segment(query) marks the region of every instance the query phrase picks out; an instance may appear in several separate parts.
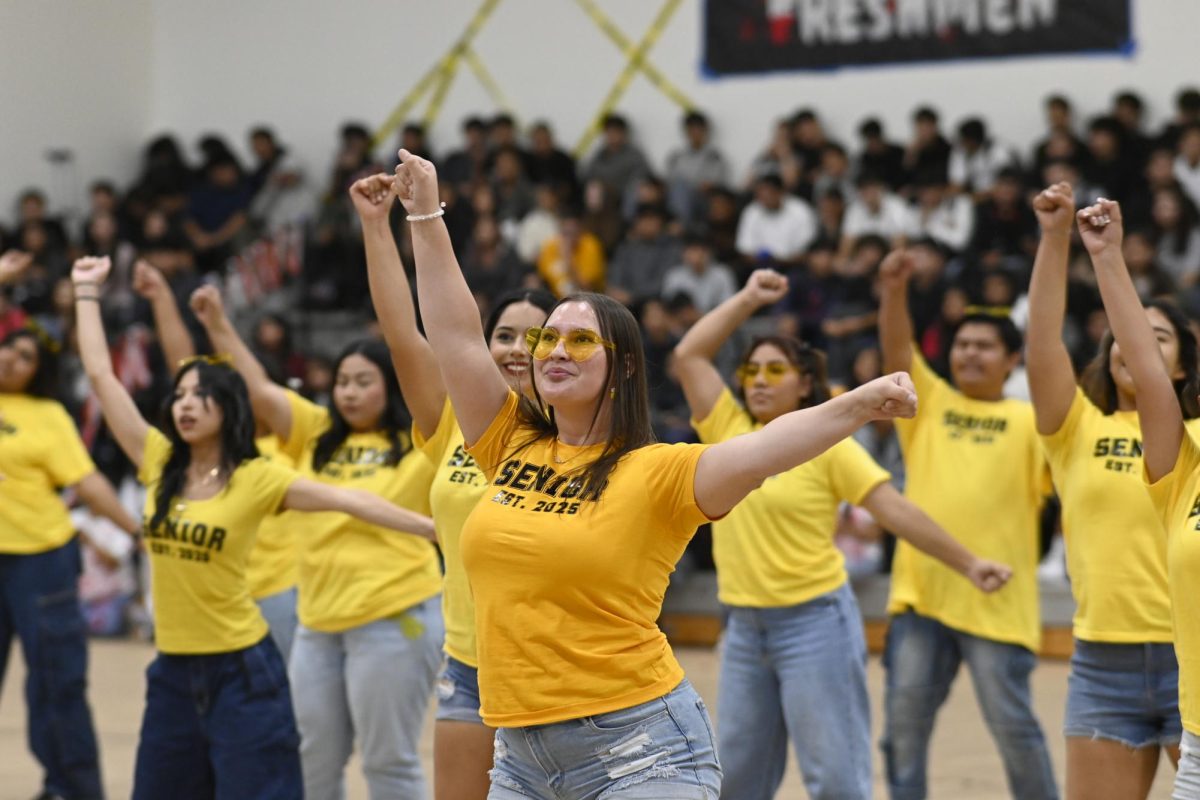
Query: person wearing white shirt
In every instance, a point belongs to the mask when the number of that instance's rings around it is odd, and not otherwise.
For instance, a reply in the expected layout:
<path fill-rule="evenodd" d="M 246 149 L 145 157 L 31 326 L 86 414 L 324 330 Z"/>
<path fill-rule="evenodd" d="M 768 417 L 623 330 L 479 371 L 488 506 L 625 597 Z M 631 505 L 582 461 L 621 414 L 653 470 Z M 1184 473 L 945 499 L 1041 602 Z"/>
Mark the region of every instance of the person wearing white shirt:
<path fill-rule="evenodd" d="M 1180 135 L 1178 153 L 1174 165 L 1174 175 L 1186 193 L 1195 204 L 1200 205 L 1200 123 L 1192 123 L 1184 127 Z"/>
<path fill-rule="evenodd" d="M 950 194 L 948 186 L 935 175 L 926 175 L 915 181 L 916 191 L 915 205 L 910 206 L 909 235 L 913 238 L 931 238 L 955 254 L 963 252 L 970 241 L 974 226 L 974 206 L 969 196 L 962 194 Z"/>
<path fill-rule="evenodd" d="M 1015 158 L 1012 150 L 990 139 L 983 121 L 972 117 L 961 124 L 958 133 L 958 142 L 951 152 L 948 166 L 949 182 L 956 190 L 973 195 L 978 199 L 990 192 L 1001 169 L 1014 164 Z"/>
<path fill-rule="evenodd" d="M 848 205 L 843 222 L 841 251 L 847 255 L 859 237 L 866 235 L 877 235 L 889 241 L 893 241 L 908 232 L 910 214 L 907 204 L 898 196 L 890 192 L 881 176 L 868 171 L 860 175 L 857 180 L 857 197 Z"/>
<path fill-rule="evenodd" d="M 739 221 L 736 242 L 737 249 L 747 262 L 753 263 L 768 260 L 784 265 L 797 264 L 818 234 L 817 217 L 811 206 L 803 200 L 785 194 L 779 175 L 768 174 L 760 177 L 755 184 L 755 200 L 745 208 Z"/>
<path fill-rule="evenodd" d="M 682 256 L 683 263 L 671 268 L 665 275 L 661 295 L 664 300 L 669 300 L 680 294 L 688 296 L 700 314 L 707 313 L 735 294 L 738 288 L 735 275 L 729 267 L 712 261 L 712 250 L 708 241 L 702 237 L 694 236 L 685 240 Z"/>

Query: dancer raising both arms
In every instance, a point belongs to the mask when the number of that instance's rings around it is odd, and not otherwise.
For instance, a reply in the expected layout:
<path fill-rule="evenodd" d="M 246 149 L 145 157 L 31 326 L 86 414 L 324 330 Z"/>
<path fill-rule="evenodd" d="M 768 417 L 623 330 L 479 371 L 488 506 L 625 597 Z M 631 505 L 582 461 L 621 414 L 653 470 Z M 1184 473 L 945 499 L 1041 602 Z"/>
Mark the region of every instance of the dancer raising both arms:
<path fill-rule="evenodd" d="M 458 266 L 441 216 L 434 165 L 402 149 L 394 188 L 409 214 L 426 330 L 469 449 L 492 484 L 463 529 L 462 555 L 475 599 L 483 720 L 497 730 L 490 799 L 714 797 L 720 790 L 720 769 L 707 713 L 656 624 L 670 573 L 700 522 L 721 516 L 766 479 L 816 456 L 871 419 L 915 414 L 917 399 L 905 374 L 884 377 L 817 407 L 784 414 L 760 431 L 712 445 L 654 445 L 650 427 L 643 351 L 636 321 L 627 308 L 604 296 L 587 293 L 562 298 L 545 323 L 526 332 L 533 358 L 535 401 L 520 397 L 495 369 L 473 298 Z"/>
<path fill-rule="evenodd" d="M 303 795 L 296 728 L 284 663 L 250 594 L 245 568 L 261 520 L 280 509 L 341 512 L 374 524 L 433 538 L 432 519 L 389 504 L 371 493 L 336 488 L 313 481 L 259 457 L 254 444 L 254 424 L 245 384 L 235 371 L 214 357 L 197 358 L 177 373 L 160 430 L 147 424 L 113 371 L 99 309 L 100 287 L 112 267 L 109 258 L 82 258 L 73 267 L 80 348 L 84 367 L 110 430 L 148 488 L 143 529 L 150 556 L 158 654 L 147 671 L 147 696 L 135 770 L 134 798 L 298 798 Z"/>
<path fill-rule="evenodd" d="M 432 349 L 418 330 L 412 295 L 388 220 L 395 201 L 392 175 L 383 174 L 361 179 L 350 187 L 351 198 L 361 219 L 372 300 L 395 367 L 400 389 L 413 416 L 415 445 L 432 460 L 437 469 L 429 497 L 445 568 L 442 604 L 446 630 L 445 664 L 437 686 L 438 702 L 434 741 L 434 800 L 482 800 L 487 795 L 492 764 L 494 732 L 480 718 L 474 604 L 459 549 L 464 522 L 489 486 L 473 457 L 466 453 L 463 435 L 456 420 Z M 532 398 L 531 357 L 525 342 L 525 330 L 542 324 L 555 301 L 549 293 L 537 290 L 517 290 L 495 298 L 483 331 L 496 367 L 516 392 Z"/>
<path fill-rule="evenodd" d="M 1145 800 L 1152 786 L 1162 748 L 1177 762 L 1181 728 L 1178 705 L 1178 668 L 1173 647 L 1165 538 L 1152 503 L 1141 482 L 1142 436 L 1137 413 L 1140 389 L 1134 382 L 1123 349 L 1109 333 L 1077 386 L 1068 352 L 1061 337 L 1065 315 L 1070 238 L 1075 219 L 1075 200 L 1070 185 L 1061 182 L 1040 193 L 1033 203 L 1042 230 L 1029 293 L 1030 315 L 1026 360 L 1037 424 L 1063 506 L 1063 527 L 1072 590 L 1076 600 L 1075 635 L 1064 728 L 1067 739 L 1067 800 Z M 1182 312 L 1168 303 L 1153 301 L 1145 308 L 1145 318 L 1155 332 L 1159 358 L 1170 375 L 1190 431 L 1199 432 L 1197 340 Z"/>

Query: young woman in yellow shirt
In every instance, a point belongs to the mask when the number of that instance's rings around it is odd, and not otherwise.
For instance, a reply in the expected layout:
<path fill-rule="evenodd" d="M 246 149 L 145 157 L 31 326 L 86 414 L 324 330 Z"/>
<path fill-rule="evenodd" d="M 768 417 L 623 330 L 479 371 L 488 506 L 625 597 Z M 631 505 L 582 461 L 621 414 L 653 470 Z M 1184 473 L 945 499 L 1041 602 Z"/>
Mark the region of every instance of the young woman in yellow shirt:
<path fill-rule="evenodd" d="M 59 493 L 70 487 L 94 513 L 107 517 L 131 535 L 138 531 L 137 521 L 121 506 L 110 483 L 97 471 L 70 416 L 57 400 L 59 344 L 38 328 L 28 327 L 9 334 L 0 343 L 0 677 L 4 670 L 13 637 L 19 638 L 27 669 L 28 731 L 30 748 L 44 769 L 43 792 L 45 796 L 98 797 L 103 795 L 97 744 L 86 696 L 87 670 L 86 628 L 77 591 L 81 555 L 75 529 Z"/>
<path fill-rule="evenodd" d="M 306 798 L 320 800 L 341 796 L 344 768 L 357 744 L 371 794 L 381 797 L 422 797 L 425 781 L 418 751 L 422 726 L 438 669 L 444 633 L 439 597 L 442 581 L 436 550 L 431 542 L 391 536 L 389 532 L 344 515 L 326 514 L 306 518 L 302 525 L 298 587 L 299 623 L 289 667 L 299 729 Z M 303 474 L 322 484 L 356 488 L 427 514 L 434 465 L 411 445 L 410 426 L 387 348 L 382 342 L 364 339 L 350 343 L 336 359 L 332 408 L 321 407 L 273 383 L 232 327 L 214 287 L 201 287 L 190 302 L 217 349 L 229 353 L 248 386 L 255 413 L 284 444 L 281 449 Z"/>
<path fill-rule="evenodd" d="M 1082 241 L 1091 256 L 1101 294 L 1116 343 L 1112 351 L 1117 371 L 1132 383 L 1143 446 L 1142 476 L 1149 487 L 1150 500 L 1165 531 L 1167 572 L 1175 650 L 1178 663 L 1179 711 L 1182 725 L 1181 754 L 1172 797 L 1181 800 L 1200 800 L 1200 614 L 1196 614 L 1195 577 L 1200 571 L 1200 448 L 1187 424 L 1180 399 L 1194 400 L 1200 392 L 1193 370 L 1181 369 L 1184 353 L 1169 325 L 1142 306 L 1122 255 L 1123 227 L 1120 206 L 1114 201 L 1100 200 L 1075 214 Z M 1150 759 L 1145 753 L 1124 757 L 1117 763 L 1142 762 L 1137 775 L 1119 779 L 1128 788 L 1126 796 L 1144 796 L 1151 782 L 1145 777 Z M 1163 687 L 1157 674 L 1150 685 L 1145 684 L 1152 672 L 1140 673 L 1139 692 L 1149 701 L 1156 700 Z M 1174 347 L 1178 347 L 1179 361 L 1172 370 L 1169 358 Z"/>
<path fill-rule="evenodd" d="M 369 493 L 330 487 L 259 457 L 254 441 L 254 421 L 245 384 L 233 369 L 213 358 L 194 359 L 177 373 L 160 430 L 148 424 L 113 371 L 100 312 L 100 288 L 112 266 L 109 258 L 82 258 L 72 270 L 81 358 L 110 430 L 148 488 L 143 529 L 151 564 L 158 655 L 147 671 L 147 697 L 135 769 L 134 798 L 206 798 L 217 797 L 298 798 L 303 795 L 296 728 L 284 663 L 249 592 L 245 568 L 261 521 L 279 509 L 348 513 L 376 525 L 433 538 L 432 519 L 395 506 Z"/>
<path fill-rule="evenodd" d="M 655 623 L 670 574 L 699 523 L 722 516 L 763 481 L 820 454 L 872 418 L 915 414 L 916 397 L 905 374 L 887 376 L 817 407 L 784 415 L 762 430 L 710 446 L 654 444 L 650 428 L 644 358 L 638 326 L 629 310 L 601 294 L 572 295 L 559 302 L 544 324 L 525 333 L 533 356 L 535 401 L 519 397 L 495 369 L 473 299 L 457 264 L 440 212 L 435 166 L 402 150 L 394 188 L 409 214 L 426 331 L 470 451 L 491 483 L 463 529 L 462 555 L 475 599 L 482 718 L 497 729 L 490 798 L 713 797 L 720 791 L 720 769 L 707 713 Z"/>
<path fill-rule="evenodd" d="M 1061 337 L 1065 318 L 1069 248 L 1076 207 L 1071 187 L 1064 183 L 1048 187 L 1032 203 L 1042 230 L 1029 293 L 1030 315 L 1026 361 L 1037 424 L 1061 501 L 1071 587 L 1076 600 L 1075 637 L 1064 727 L 1067 744 L 1067 800 L 1143 800 L 1151 789 L 1162 749 L 1176 762 L 1182 732 L 1178 708 L 1178 667 L 1173 649 L 1166 538 L 1141 478 L 1142 433 L 1137 414 L 1139 396 L 1123 354 L 1109 333 L 1077 386 L 1069 355 Z M 1197 384 L 1197 340 L 1181 311 L 1169 304 L 1155 300 L 1146 306 L 1145 317 L 1155 332 L 1160 359 L 1175 382 L 1178 402 L 1193 431 L 1200 411 L 1194 388 Z"/>
<path fill-rule="evenodd" d="M 392 175 L 382 174 L 358 180 L 349 192 L 361 220 L 372 299 L 395 368 L 399 386 L 414 420 L 415 445 L 429 457 L 437 470 L 428 497 L 444 562 L 442 606 L 445 623 L 445 662 L 437 684 L 438 703 L 434 740 L 434 800 L 483 800 L 488 793 L 494 733 L 480 718 L 474 604 L 459 549 L 463 524 L 487 489 L 487 480 L 465 448 L 463 435 L 452 410 L 434 353 L 418 329 L 412 294 L 388 220 L 395 201 Z M 483 328 L 495 366 L 517 393 L 531 396 L 530 355 L 523 338 L 526 329 L 542 324 L 555 299 L 542 290 L 518 290 L 492 300 L 492 307 Z"/>
<path fill-rule="evenodd" d="M 866 680 L 866 647 L 860 612 L 833 535 L 840 503 L 862 506 L 885 528 L 947 564 L 984 592 L 1001 588 L 1011 573 L 1007 567 L 975 556 L 888 483 L 889 476 L 856 441 L 848 438 L 798 467 L 770 478 L 713 526 L 719 598 L 731 611 L 723 637 L 719 689 L 719 751 L 724 772 L 723 796 L 745 800 L 772 800 L 782 780 L 790 737 L 810 799 L 872 797 L 870 711 Z M 674 371 L 686 395 L 701 442 L 713 444 L 759 430 L 788 412 L 817 406 L 830 397 L 823 354 L 787 336 L 767 336 L 753 340 L 739 368 L 735 397 L 712 362 L 723 344 L 755 312 L 784 298 L 788 279 L 771 269 L 755 270 L 742 290 L 696 322 L 674 350 Z"/>

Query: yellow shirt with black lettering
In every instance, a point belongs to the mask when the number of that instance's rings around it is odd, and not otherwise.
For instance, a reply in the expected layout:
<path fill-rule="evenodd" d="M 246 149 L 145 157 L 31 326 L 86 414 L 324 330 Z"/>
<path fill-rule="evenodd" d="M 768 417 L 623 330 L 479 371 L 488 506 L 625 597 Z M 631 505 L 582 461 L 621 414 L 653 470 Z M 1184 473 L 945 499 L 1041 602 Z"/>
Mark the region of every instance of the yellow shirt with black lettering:
<path fill-rule="evenodd" d="M 76 484 L 96 470 L 73 421 L 60 403 L 23 394 L 0 394 L 0 492 L 0 554 L 32 554 L 50 551 L 66 544 L 76 533 L 68 512 L 59 494 L 63 488 Z"/>
<path fill-rule="evenodd" d="M 251 595 L 247 578 L 247 566 L 261 521 L 278 511 L 292 482 L 298 477 L 294 471 L 261 457 L 242 462 L 234 471 L 226 486 L 214 497 L 204 500 L 173 499 L 165 520 L 154 530 L 148 526 L 155 512 L 157 485 L 172 448 L 168 439 L 157 429 L 149 428 L 138 478 L 147 487 L 143 533 L 150 558 L 157 649 L 166 654 L 204 654 L 240 650 L 259 642 L 269 629 Z"/>
<path fill-rule="evenodd" d="M 517 421 L 517 395 L 510 393 L 507 403 L 471 451 L 490 480 L 488 491 L 469 517 L 462 533 L 462 555 L 476 603 L 480 688 L 484 723 L 496 727 L 536 725 L 600 714 L 637 705 L 668 693 L 684 678 L 682 670 L 657 622 L 670 573 L 704 517 L 694 497 L 694 474 L 705 445 L 648 445 L 625 455 L 601 486 L 586 485 L 573 465 L 585 465 L 598 456 L 604 445 L 577 448 L 542 440 L 521 448 L 532 434 Z"/>
<path fill-rule="evenodd" d="M 915 350 L 911 371 L 920 406 L 916 418 L 897 420 L 896 427 L 906 467 L 906 496 L 973 553 L 1011 566 L 1014 576 L 1004 588 L 990 595 L 979 591 L 962 575 L 904 541 L 897 542 L 888 611 L 894 615 L 911 609 L 957 630 L 991 640 L 1021 645 L 1035 652 L 1039 647 L 1041 631 L 1037 577 L 1040 508 L 1049 491 L 1048 474 L 1030 403 L 1009 399 L 991 402 L 970 399 L 938 377 Z"/>
<path fill-rule="evenodd" d="M 407 609 L 440 593 L 441 574 L 434 544 L 424 539 L 370 524 L 339 512 L 308 513 L 297 523 L 301 542 L 298 612 L 300 622 L 311 629 L 334 633 L 401 614 Z M 328 484 L 371 492 L 394 504 L 424 514 L 429 514 L 428 494 L 435 469 L 420 452 L 410 449 L 394 466 L 386 463 L 393 445 L 382 432 L 350 433 L 319 471 L 313 470 L 313 452 L 318 439 L 331 423 L 328 410 L 291 393 L 292 428 L 282 451 L 295 459 L 297 468 L 303 475 Z M 401 434 L 401 445 L 407 447 L 410 441 L 408 432 Z"/>
<path fill-rule="evenodd" d="M 450 404 L 447 399 L 434 435 L 426 440 L 414 426 L 414 445 L 434 463 L 436 469 L 429 495 L 429 503 L 444 564 L 442 607 L 445 626 L 444 651 L 456 660 L 473 667 L 478 667 L 475 625 L 475 605 L 461 555 L 461 538 L 463 526 L 487 488 L 487 479 L 465 447 L 464 438 Z"/>
<path fill-rule="evenodd" d="M 1142 479 L 1142 447 L 1140 427 L 1136 411 L 1119 411 L 1106 415 L 1077 388 L 1068 414 L 1058 432 L 1041 438 L 1061 501 L 1068 571 L 1077 606 L 1074 622 L 1074 635 L 1081 640 L 1114 643 L 1168 642 L 1173 641 L 1166 561 L 1167 542 Z M 1189 428 L 1200 432 L 1200 421 L 1190 421 Z"/>
<path fill-rule="evenodd" d="M 1183 438 L 1178 456 L 1172 471 L 1149 486 L 1149 494 L 1167 539 L 1167 558 L 1175 650 L 1179 667 L 1179 704 L 1183 727 L 1193 735 L 1200 735 L 1200 612 L 1200 602 L 1197 598 L 1197 578 L 1200 574 L 1200 450 L 1190 430 Z M 1143 482 L 1148 482 L 1143 467 Z"/>
<path fill-rule="evenodd" d="M 719 599 L 728 605 L 754 607 L 780 607 L 800 604 L 841 587 L 847 580 L 843 557 L 833 540 L 840 501 L 858 504 L 874 489 L 891 477 L 854 439 L 845 439 L 820 455 L 791 470 L 769 478 L 722 519 L 713 523 L 713 553 L 717 569 Z M 735 399 L 729 389 L 724 389 L 706 419 L 691 421 L 703 443 L 716 443 L 763 428 Z"/>
<path fill-rule="evenodd" d="M 293 512 L 282 511 L 264 519 L 259 528 L 255 545 L 250 556 L 247 572 L 252 598 L 259 600 L 277 594 L 295 586 L 297 582 L 299 556 L 297 526 L 303 524 L 302 518 Z M 294 460 L 280 450 L 280 440 L 274 436 L 263 436 L 255 440 L 262 456 L 290 469 L 295 469 Z"/>

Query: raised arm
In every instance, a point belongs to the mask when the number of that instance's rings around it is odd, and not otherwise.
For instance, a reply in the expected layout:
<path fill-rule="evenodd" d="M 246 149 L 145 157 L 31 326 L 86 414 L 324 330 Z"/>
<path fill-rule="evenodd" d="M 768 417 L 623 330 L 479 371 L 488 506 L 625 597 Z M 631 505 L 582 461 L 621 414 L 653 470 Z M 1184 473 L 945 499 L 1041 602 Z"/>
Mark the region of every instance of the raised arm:
<path fill-rule="evenodd" d="M 724 381 L 713 363 L 722 345 L 736 330 L 760 308 L 775 303 L 787 294 L 788 285 L 786 277 L 771 269 L 760 269 L 752 273 L 745 287 L 704 316 L 691 327 L 674 350 L 673 370 L 682 387 L 693 418 L 704 419 L 709 415 L 724 387 Z"/>
<path fill-rule="evenodd" d="M 881 293 L 879 317 L 879 331 L 884 372 L 910 371 L 912 360 L 913 326 L 908 304 L 908 286 L 913 270 L 912 258 L 904 249 L 897 249 L 888 254 L 881 263 L 879 272 Z"/>
<path fill-rule="evenodd" d="M 861 503 L 883 527 L 907 541 L 921 551 L 941 561 L 964 576 L 982 591 L 991 593 L 1004 586 L 1011 576 L 1011 568 L 993 561 L 977 557 L 941 527 L 919 507 L 903 496 L 889 483 L 885 482 L 870 492 Z"/>
<path fill-rule="evenodd" d="M 915 416 L 917 401 L 915 390 L 908 374 L 897 373 L 880 378 L 814 407 L 791 412 L 775 419 L 758 431 L 738 436 L 710 447 L 700 456 L 694 481 L 695 498 L 699 506 L 709 517 L 716 518 L 726 513 L 767 478 L 793 468 L 817 456 L 870 421 L 878 419 Z"/>
<path fill-rule="evenodd" d="M 389 225 L 389 214 L 394 202 L 393 175 L 378 174 L 357 181 L 349 188 L 350 196 L 361 221 L 371 299 L 393 362 L 401 392 L 418 429 L 427 439 L 435 433 L 443 408 L 446 392 L 437 361 L 429 344 L 419 331 L 410 287 Z"/>
<path fill-rule="evenodd" d="M 215 350 L 232 356 L 234 367 L 246 382 L 255 418 L 264 422 L 279 439 L 287 440 L 291 432 L 292 420 L 291 407 L 284 389 L 272 381 L 266 371 L 247 347 L 226 315 L 219 291 L 214 286 L 206 285 L 194 291 L 190 300 L 190 306 L 205 329 Z"/>
<path fill-rule="evenodd" d="M 479 439 L 504 406 L 510 388 L 494 365 L 485 340 L 476 302 L 462 274 L 440 212 L 436 171 L 432 163 L 403 149 L 398 152 L 402 163 L 396 168 L 395 191 L 410 217 L 424 217 L 410 222 L 418 279 L 418 295 L 424 315 L 426 332 L 446 385 L 457 418 L 467 441 L 474 444 Z"/>
<path fill-rule="evenodd" d="M 1148 477 L 1154 482 L 1168 474 L 1174 467 L 1185 432 L 1183 416 L 1171 377 L 1166 370 L 1155 332 L 1149 322 L 1132 281 L 1122 255 L 1123 226 L 1120 207 L 1117 202 L 1101 199 L 1095 204 L 1078 212 L 1077 220 L 1084 244 L 1091 256 L 1104 306 L 1124 364 L 1134 384 L 1144 447 L 1143 454 Z"/>
<path fill-rule="evenodd" d="M 290 485 L 283 502 L 283 509 L 307 512 L 332 511 L 347 514 L 372 524 L 435 541 L 433 520 L 426 516 L 395 505 L 374 494 L 363 490 L 342 488 L 300 477 Z"/>
<path fill-rule="evenodd" d="M 140 468 L 143 457 L 148 426 L 126 389 L 114 373 L 100 310 L 100 290 L 111 268 L 111 260 L 107 257 L 84 257 L 75 261 L 71 275 L 74 288 L 79 349 L 85 372 L 101 406 L 104 419 L 118 444 L 129 459 Z"/>
<path fill-rule="evenodd" d="M 1048 187 L 1033 200 L 1033 207 L 1041 228 L 1041 235 L 1034 263 L 1029 293 L 1029 319 L 1026 340 L 1026 362 L 1038 433 L 1049 435 L 1059 430 L 1068 415 L 1075 393 L 1075 378 L 1069 354 L 1062 338 L 1067 299 L 1067 278 L 1071 228 L 1074 215 L 1074 196 L 1070 185 L 1064 182 Z"/>
<path fill-rule="evenodd" d="M 169 369 L 173 375 L 184 360 L 195 355 L 194 342 L 182 319 L 175 296 L 161 272 L 142 258 L 135 263 L 132 286 L 133 290 L 150 303 L 155 323 L 155 329 Z"/>

